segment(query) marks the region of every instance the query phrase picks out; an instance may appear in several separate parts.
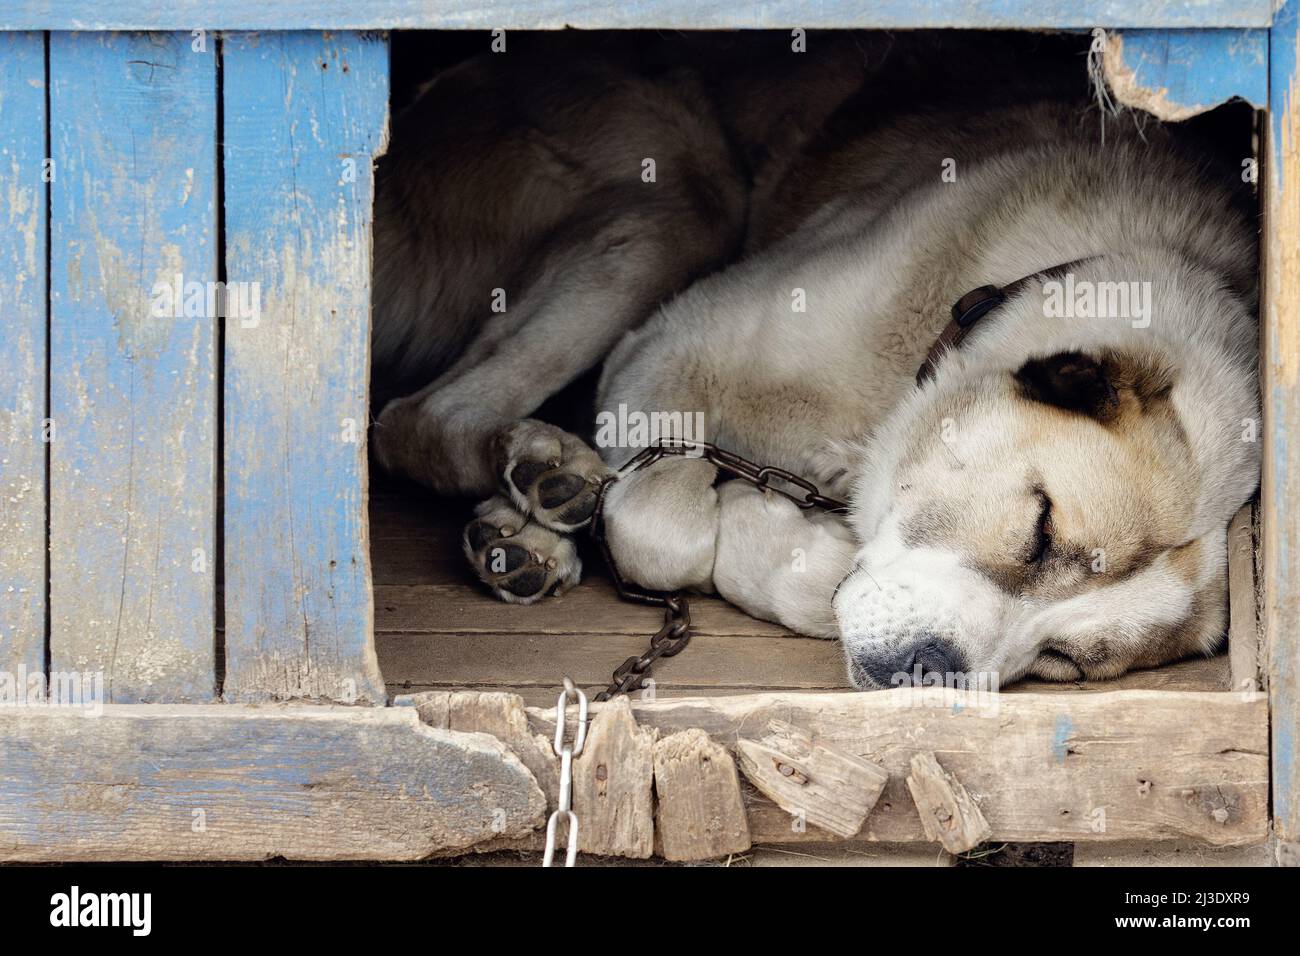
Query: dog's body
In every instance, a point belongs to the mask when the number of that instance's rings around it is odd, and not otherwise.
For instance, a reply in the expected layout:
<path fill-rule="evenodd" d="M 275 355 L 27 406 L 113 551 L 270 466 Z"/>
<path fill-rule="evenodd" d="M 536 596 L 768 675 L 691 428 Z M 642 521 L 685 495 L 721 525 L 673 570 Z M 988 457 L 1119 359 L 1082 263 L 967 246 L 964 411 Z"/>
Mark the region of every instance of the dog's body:
<path fill-rule="evenodd" d="M 436 185 L 447 197 L 421 210 L 414 166 L 396 168 L 404 189 L 381 191 L 376 234 L 376 380 L 433 383 L 384 407 L 373 438 L 380 461 L 443 492 L 492 494 L 466 532 L 466 551 L 480 576 L 507 600 L 532 600 L 576 581 L 580 568 L 569 534 L 588 521 L 599 483 L 639 448 L 617 443 L 594 452 L 574 436 L 524 417 L 585 369 L 603 360 L 597 409 L 660 423 L 702 419 L 704 434 L 686 435 L 804 475 L 854 504 L 850 520 L 812 515 L 736 481 L 720 484 L 707 461 L 668 460 L 615 483 L 605 506 L 606 533 L 622 574 L 648 587 L 713 590 L 755 615 L 844 642 L 855 686 L 886 686 L 899 671 L 997 671 L 1004 683 L 1031 671 L 1050 678 L 1109 676 L 1213 648 L 1225 625 L 1225 525 L 1258 482 L 1253 233 L 1227 194 L 1181 158 L 1161 130 L 1101 137 L 1077 110 L 1047 102 L 972 113 L 913 112 L 865 127 L 842 120 L 872 75 L 855 43 L 778 83 L 789 108 L 699 82 L 692 71 L 675 69 L 579 95 L 558 75 L 511 137 L 489 124 L 447 150 Z M 1025 281 L 919 389 L 914 376 L 963 293 L 982 285 L 1003 285 L 1065 263 L 1069 289 L 1133 290 L 1127 315 L 1047 316 L 1053 279 Z M 499 194 L 482 210 L 482 180 L 495 165 Z M 506 312 L 491 313 L 492 289 L 505 289 Z M 656 159 L 654 182 L 643 181 L 644 159 Z"/>

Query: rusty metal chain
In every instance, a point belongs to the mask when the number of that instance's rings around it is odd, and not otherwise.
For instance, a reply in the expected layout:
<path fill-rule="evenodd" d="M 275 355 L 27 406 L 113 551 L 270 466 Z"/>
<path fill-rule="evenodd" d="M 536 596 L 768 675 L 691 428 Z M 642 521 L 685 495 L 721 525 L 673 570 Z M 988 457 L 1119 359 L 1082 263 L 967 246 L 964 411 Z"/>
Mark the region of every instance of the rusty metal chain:
<path fill-rule="evenodd" d="M 649 647 L 642 655 L 628 658 L 614 670 L 610 684 L 593 699 L 599 702 L 644 686 L 656 661 L 679 654 L 687 645 L 691 636 L 689 603 L 685 592 L 665 592 L 646 589 L 624 580 L 615 563 L 604 532 L 603 516 L 607 493 L 617 480 L 667 457 L 689 457 L 705 459 L 724 473 L 747 482 L 759 489 L 780 494 L 802 509 L 816 508 L 829 511 L 847 510 L 847 503 L 822 494 L 814 483 L 785 469 L 760 465 L 709 443 L 670 439 L 644 449 L 602 484 L 590 526 L 591 536 L 598 546 L 622 599 L 665 608 L 664 623 L 650 639 Z M 801 491 L 800 495 L 779 484 Z"/>

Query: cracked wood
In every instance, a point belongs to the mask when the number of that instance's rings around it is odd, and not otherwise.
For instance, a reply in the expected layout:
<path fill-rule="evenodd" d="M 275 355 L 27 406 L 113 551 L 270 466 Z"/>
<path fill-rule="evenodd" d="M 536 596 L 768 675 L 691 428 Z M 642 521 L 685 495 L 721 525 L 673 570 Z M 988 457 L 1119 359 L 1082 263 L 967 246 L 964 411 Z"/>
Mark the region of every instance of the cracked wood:
<path fill-rule="evenodd" d="M 365 499 L 373 157 L 383 150 L 387 125 L 388 71 L 386 39 L 372 34 L 281 33 L 227 35 L 223 41 L 225 141 L 226 266 L 229 281 L 260 282 L 260 317 L 227 322 L 225 375 L 226 699 L 232 701 L 299 698 L 382 703 L 386 697 L 374 652 L 370 562 Z"/>
<path fill-rule="evenodd" d="M 55 432 L 50 448 L 50 657 L 53 671 L 102 672 L 105 698 L 116 702 L 205 701 L 215 692 L 216 320 L 159 296 L 158 289 L 192 282 L 205 286 L 216 279 L 216 66 L 214 50 L 192 51 L 190 34 L 54 33 L 49 36 L 51 180 L 50 406 Z"/>
<path fill-rule="evenodd" d="M 897 843 L 926 839 L 904 781 L 914 754 L 932 750 L 976 797 L 997 839 L 1021 842 L 1190 839 L 1213 845 L 1245 845 L 1266 839 L 1268 829 L 1268 710 L 1263 693 L 1118 691 L 1083 694 L 929 694 L 926 690 L 895 689 L 862 694 L 777 693 L 632 702 L 632 713 L 640 724 L 666 734 L 697 727 L 725 746 L 775 718 L 802 727 L 819 741 L 880 764 L 891 778 L 857 838 Z M 786 812 L 752 789 L 746 795 L 749 826 L 754 843 L 822 841 L 835 837 L 816 828 L 796 829 Z M 549 711 L 529 708 L 530 723 L 544 735 L 553 718 Z"/>

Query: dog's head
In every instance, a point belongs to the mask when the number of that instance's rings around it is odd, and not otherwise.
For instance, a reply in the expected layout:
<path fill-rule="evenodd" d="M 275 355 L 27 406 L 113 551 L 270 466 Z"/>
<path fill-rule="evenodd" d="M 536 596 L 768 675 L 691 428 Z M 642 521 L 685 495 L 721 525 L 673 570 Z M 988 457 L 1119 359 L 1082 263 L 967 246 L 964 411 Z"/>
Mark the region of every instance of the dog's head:
<path fill-rule="evenodd" d="M 944 376 L 909 397 L 864 451 L 864 468 L 854 488 L 855 529 L 862 546 L 853 569 L 836 590 L 834 605 L 854 686 L 868 688 L 990 675 L 1003 685 L 1029 673 L 1049 679 L 1103 678 L 1212 649 L 1223 632 L 1226 609 L 1226 523 L 1257 481 L 1257 446 L 1240 412 L 1254 403 L 1252 382 L 1204 405 L 1205 378 L 1216 370 L 1179 368 L 1159 354 L 1125 354 L 1100 348 L 1047 353 L 1010 368 L 951 356 Z M 1204 407 L 1186 407 L 1196 393 Z"/>

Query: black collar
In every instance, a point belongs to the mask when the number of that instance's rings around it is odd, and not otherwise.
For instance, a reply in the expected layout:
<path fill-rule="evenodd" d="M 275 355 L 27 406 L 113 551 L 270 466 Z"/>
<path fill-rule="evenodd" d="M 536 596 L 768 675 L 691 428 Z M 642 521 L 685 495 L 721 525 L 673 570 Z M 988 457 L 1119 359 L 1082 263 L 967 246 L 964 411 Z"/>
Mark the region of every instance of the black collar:
<path fill-rule="evenodd" d="M 986 285 L 967 292 L 951 308 L 952 317 L 930 348 L 916 376 L 916 382 L 919 387 L 934 375 L 940 360 L 946 352 L 959 346 L 977 322 L 1031 282 L 1060 278 L 1076 267 L 1097 257 L 1090 256 L 1057 265 L 1023 277 L 1004 286 Z"/>

